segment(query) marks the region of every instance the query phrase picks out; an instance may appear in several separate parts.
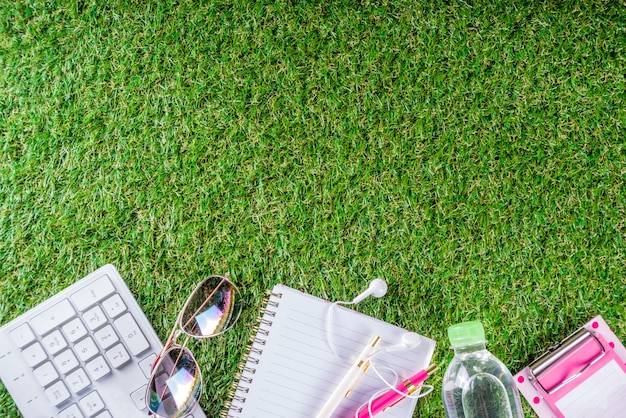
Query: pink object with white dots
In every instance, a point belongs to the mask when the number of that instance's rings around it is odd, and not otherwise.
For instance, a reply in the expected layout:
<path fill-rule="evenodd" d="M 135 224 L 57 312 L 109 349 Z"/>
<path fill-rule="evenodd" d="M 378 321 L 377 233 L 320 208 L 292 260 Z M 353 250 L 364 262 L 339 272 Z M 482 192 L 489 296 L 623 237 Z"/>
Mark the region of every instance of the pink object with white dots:
<path fill-rule="evenodd" d="M 515 375 L 515 381 L 519 390 L 540 418 L 618 417 L 626 408 L 626 350 L 601 316 L 596 316 L 581 328 Z"/>

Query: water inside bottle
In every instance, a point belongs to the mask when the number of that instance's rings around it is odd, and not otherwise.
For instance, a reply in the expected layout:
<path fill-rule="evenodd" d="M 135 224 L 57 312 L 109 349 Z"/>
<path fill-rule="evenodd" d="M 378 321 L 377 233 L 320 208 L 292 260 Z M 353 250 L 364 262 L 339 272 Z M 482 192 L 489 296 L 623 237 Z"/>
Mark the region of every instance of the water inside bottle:
<path fill-rule="evenodd" d="M 462 392 L 462 404 L 465 417 L 498 418 L 512 418 L 512 413 L 509 400 L 506 389 L 502 382 L 493 375 L 486 373 L 477 373 L 470 378 Z"/>

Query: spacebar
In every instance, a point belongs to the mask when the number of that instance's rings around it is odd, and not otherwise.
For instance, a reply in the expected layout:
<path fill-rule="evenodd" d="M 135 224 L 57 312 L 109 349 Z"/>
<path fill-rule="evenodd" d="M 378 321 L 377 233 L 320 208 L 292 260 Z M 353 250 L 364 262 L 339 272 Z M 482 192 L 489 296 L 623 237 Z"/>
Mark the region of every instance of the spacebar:
<path fill-rule="evenodd" d="M 133 355 L 137 355 L 143 352 L 151 346 L 146 339 L 140 328 L 130 313 L 127 313 L 113 322 L 122 338 Z"/>

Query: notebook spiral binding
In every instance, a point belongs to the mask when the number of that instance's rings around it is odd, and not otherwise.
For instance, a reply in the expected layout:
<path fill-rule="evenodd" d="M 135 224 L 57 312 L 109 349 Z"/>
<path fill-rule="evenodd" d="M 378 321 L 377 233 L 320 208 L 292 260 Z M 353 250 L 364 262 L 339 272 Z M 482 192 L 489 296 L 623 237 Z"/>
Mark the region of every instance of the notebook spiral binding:
<path fill-rule="evenodd" d="M 247 349 L 238 367 L 239 372 L 235 374 L 235 379 L 228 393 L 229 401 L 225 402 L 224 409 L 220 415 L 221 418 L 237 418 L 242 412 L 246 399 L 246 395 L 249 391 L 248 385 L 252 383 L 254 375 L 256 371 L 255 365 L 259 364 L 260 360 L 266 341 L 263 337 L 267 337 L 270 333 L 270 329 L 273 323 L 271 319 L 275 317 L 276 313 L 272 308 L 278 308 L 279 303 L 278 299 L 282 298 L 282 293 L 274 293 L 268 290 L 263 301 L 263 306 L 257 319 L 258 324 L 253 328 Z"/>

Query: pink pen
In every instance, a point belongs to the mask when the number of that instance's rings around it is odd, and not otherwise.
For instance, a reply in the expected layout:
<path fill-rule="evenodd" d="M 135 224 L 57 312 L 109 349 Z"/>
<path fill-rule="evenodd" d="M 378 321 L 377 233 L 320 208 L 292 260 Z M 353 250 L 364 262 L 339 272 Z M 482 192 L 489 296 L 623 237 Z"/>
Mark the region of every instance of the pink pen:
<path fill-rule="evenodd" d="M 404 394 L 403 395 L 391 389 L 372 401 L 371 408 L 372 412 L 372 416 L 384 411 L 394 406 L 408 396 L 413 394 L 419 387 L 430 375 L 438 367 L 435 365 L 431 365 L 426 369 L 421 371 L 396 386 L 396 390 Z M 359 418 L 370 418 L 368 407 L 366 404 L 360 411 L 357 416 Z"/>

